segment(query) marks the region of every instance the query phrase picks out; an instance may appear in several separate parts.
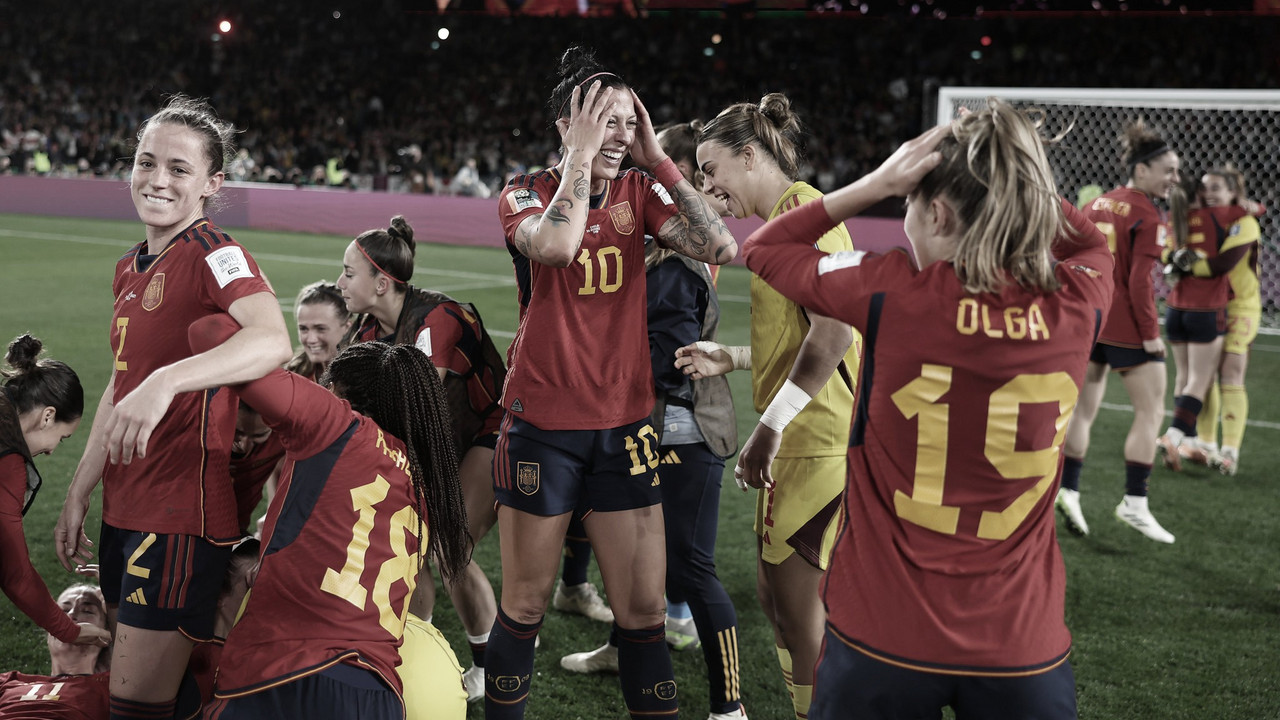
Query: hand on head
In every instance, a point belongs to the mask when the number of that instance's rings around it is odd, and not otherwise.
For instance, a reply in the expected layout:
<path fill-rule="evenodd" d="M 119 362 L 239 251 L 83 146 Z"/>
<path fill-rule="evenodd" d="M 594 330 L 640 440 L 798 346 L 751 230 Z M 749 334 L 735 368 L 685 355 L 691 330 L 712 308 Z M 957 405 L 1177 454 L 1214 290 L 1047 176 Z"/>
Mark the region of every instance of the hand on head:
<path fill-rule="evenodd" d="M 633 90 L 628 89 L 633 100 L 637 118 L 636 134 L 630 153 L 633 160 L 638 166 L 652 170 L 668 156 L 659 143 L 651 118 L 638 96 Z"/>
<path fill-rule="evenodd" d="M 574 149 L 581 150 L 592 156 L 599 152 L 603 144 L 609 121 L 616 104 L 614 87 L 603 88 L 600 80 L 595 80 L 585 92 L 585 97 L 580 105 L 579 101 L 584 91 L 580 86 L 574 88 L 570 101 L 570 114 L 568 118 L 561 117 L 556 123 L 561 132 L 566 153 Z"/>
<path fill-rule="evenodd" d="M 950 124 L 935 127 L 902 145 L 873 172 L 874 179 L 893 196 L 905 197 L 909 195 L 926 175 L 941 163 L 943 155 L 935 149 L 943 138 L 952 133 L 954 127 Z"/>

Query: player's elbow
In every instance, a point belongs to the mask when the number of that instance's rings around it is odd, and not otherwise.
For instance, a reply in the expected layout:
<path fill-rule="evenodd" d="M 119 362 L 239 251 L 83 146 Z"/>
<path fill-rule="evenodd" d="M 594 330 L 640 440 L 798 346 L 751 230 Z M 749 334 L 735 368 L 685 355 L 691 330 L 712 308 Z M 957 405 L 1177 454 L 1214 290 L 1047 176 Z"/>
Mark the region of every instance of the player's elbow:
<path fill-rule="evenodd" d="M 735 240 L 729 238 L 727 242 L 723 242 L 716 246 L 713 252 L 713 256 L 709 261 L 711 264 L 722 265 L 732 262 L 736 257 L 738 253 L 738 246 Z"/>

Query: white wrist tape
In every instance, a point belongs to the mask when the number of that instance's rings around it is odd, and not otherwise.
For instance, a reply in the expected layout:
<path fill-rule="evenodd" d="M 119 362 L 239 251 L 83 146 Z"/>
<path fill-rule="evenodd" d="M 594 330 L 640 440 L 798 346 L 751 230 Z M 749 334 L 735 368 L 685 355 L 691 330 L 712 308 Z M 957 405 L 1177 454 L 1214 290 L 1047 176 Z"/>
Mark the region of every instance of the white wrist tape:
<path fill-rule="evenodd" d="M 716 342 L 699 340 L 693 345 L 709 355 L 719 351 L 724 352 L 730 357 L 734 370 L 751 370 L 750 346 L 726 346 Z"/>
<path fill-rule="evenodd" d="M 780 433 L 811 400 L 811 396 L 797 385 L 788 379 L 761 416 L 760 423 L 773 430 Z"/>

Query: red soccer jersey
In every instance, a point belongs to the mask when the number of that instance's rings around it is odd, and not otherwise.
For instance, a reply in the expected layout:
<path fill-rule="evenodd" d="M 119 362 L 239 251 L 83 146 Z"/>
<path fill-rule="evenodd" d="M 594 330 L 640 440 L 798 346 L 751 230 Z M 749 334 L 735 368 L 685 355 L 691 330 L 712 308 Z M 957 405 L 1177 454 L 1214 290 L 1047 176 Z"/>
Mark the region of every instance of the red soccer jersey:
<path fill-rule="evenodd" d="M 118 403 L 156 370 L 191 356 L 187 340 L 187 327 L 200 317 L 225 312 L 237 299 L 270 290 L 255 262 L 239 244 L 205 218 L 184 231 L 146 265 L 139 260 L 147 244 L 136 245 L 117 263 L 113 290 L 115 301 L 110 337 L 114 358 L 114 401 Z M 104 475 L 103 519 L 119 529 L 202 536 L 216 542 L 239 538 L 235 500 L 228 471 L 237 405 L 236 396 L 223 388 L 178 394 L 150 438 L 146 458 L 135 457 L 130 464 L 106 464 Z"/>
<path fill-rule="evenodd" d="M 1146 194 L 1133 188 L 1121 187 L 1096 198 L 1084 213 L 1103 234 L 1114 257 L 1115 290 L 1109 314 L 1099 340 L 1108 344 L 1139 349 L 1144 341 L 1160 338 L 1155 301 L 1153 272 L 1160 262 L 1167 230 L 1163 216 Z"/>
<path fill-rule="evenodd" d="M 519 253 L 512 242 L 517 227 L 526 217 L 543 212 L 561 184 L 560 170 L 555 168 L 514 178 L 499 197 L 499 214 L 514 263 L 521 308 L 519 329 L 508 353 L 508 373 L 501 404 L 520 418 L 544 430 L 615 428 L 649 415 L 654 402 L 652 373 L 648 360 L 644 235 L 654 235 L 677 211 L 664 187 L 635 168 L 606 183 L 603 195 L 593 199 L 581 248 L 574 262 L 562 269 L 532 261 Z"/>
<path fill-rule="evenodd" d="M 216 683 L 216 695 L 224 699 L 254 693 L 344 663 L 376 671 L 398 694 L 402 687 L 395 669 L 411 593 L 418 577 L 418 524 L 404 444 L 316 384 L 293 373 L 278 371 L 243 388 L 243 395 L 280 437 L 288 455 L 265 525 L 260 568 L 243 615 L 228 635 Z"/>
<path fill-rule="evenodd" d="M 0 673 L 0 720 L 106 720 L 109 716 L 109 674 L 44 676 L 12 672 Z"/>
<path fill-rule="evenodd" d="M 1227 262 L 1228 258 L 1217 259 L 1228 249 L 1224 246 L 1229 239 L 1232 225 L 1249 213 L 1239 206 L 1200 207 L 1188 213 L 1188 231 L 1187 246 L 1193 249 L 1211 267 L 1219 270 L 1208 277 L 1189 275 L 1181 279 L 1172 289 L 1168 301 L 1170 307 L 1181 310 L 1196 311 L 1220 310 L 1226 307 L 1230 292 L 1230 283 L 1227 274 L 1248 249 L 1242 246 L 1235 252 L 1235 261 Z"/>
<path fill-rule="evenodd" d="M 821 203 L 811 203 L 767 224 L 743 245 L 748 266 L 787 297 L 819 313 L 851 324 L 863 334 L 865 354 L 859 382 L 860 396 L 850 435 L 846 520 L 834 550 L 822 591 L 832 625 L 872 657 L 927 670 L 1010 673 L 1045 670 L 1063 660 L 1072 642 L 1064 621 L 1065 573 L 1055 534 L 1053 510 L 1066 428 L 1084 378 L 1089 353 L 1112 292 L 1112 262 L 1101 234 L 1064 202 L 1071 224 L 1085 230 L 1083 240 L 1059 240 L 1055 275 L 1063 287 L 1054 293 L 1032 293 L 1011 282 L 998 294 L 973 295 L 964 290 L 951 263 L 937 262 L 919 271 L 902 251 L 880 256 L 860 252 L 822 253 L 809 245 L 833 225 Z"/>
<path fill-rule="evenodd" d="M 231 456 L 230 470 L 237 507 L 237 521 L 241 530 L 253 531 L 249 526 L 252 514 L 262 499 L 264 487 L 278 464 L 285 455 L 285 451 L 278 436 L 273 431 L 264 442 L 253 447 L 249 453 L 241 457 Z"/>
<path fill-rule="evenodd" d="M 438 305 L 424 317 L 418 329 L 413 333 L 414 345 L 423 351 L 436 365 L 466 378 L 467 397 L 471 411 L 478 415 L 492 407 L 502 391 L 492 373 L 486 368 L 481 354 L 483 327 L 476 317 L 456 302 L 450 301 Z M 394 337 L 380 336 L 378 320 L 370 315 L 356 332 L 355 342 L 369 342 L 373 341 L 394 342 Z M 503 416 L 500 409 L 489 410 L 480 431 L 468 441 L 497 432 Z M 469 449 L 462 446 L 459 450 L 460 457 Z M 455 411 L 455 417 L 465 410 Z"/>
<path fill-rule="evenodd" d="M 18 609 L 38 625 L 63 642 L 73 642 L 80 632 L 77 624 L 60 608 L 31 562 L 23 529 L 22 511 L 27 483 L 27 470 L 24 458 L 14 451 L 0 456 L 0 587 Z"/>

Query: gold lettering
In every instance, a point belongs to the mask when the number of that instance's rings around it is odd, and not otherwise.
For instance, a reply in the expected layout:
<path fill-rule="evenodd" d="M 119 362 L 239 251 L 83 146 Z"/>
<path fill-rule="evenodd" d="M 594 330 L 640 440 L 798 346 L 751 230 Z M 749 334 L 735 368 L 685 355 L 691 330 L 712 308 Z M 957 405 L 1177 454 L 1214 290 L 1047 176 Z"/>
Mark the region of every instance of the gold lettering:
<path fill-rule="evenodd" d="M 1028 310 L 1028 326 L 1030 330 L 1030 339 L 1035 340 L 1048 340 L 1050 337 L 1050 332 L 1046 321 L 1037 303 L 1032 303 Z"/>
<path fill-rule="evenodd" d="M 990 320 L 989 307 L 985 304 L 981 305 L 982 316 L 982 323 L 985 335 L 994 338 L 1001 338 L 1005 336 L 1001 329 L 992 327 Z"/>
<path fill-rule="evenodd" d="M 957 331 L 964 335 L 972 335 L 977 332 L 978 326 L 977 302 L 970 298 L 960 300 L 957 311 L 957 316 L 956 325 Z"/>
<path fill-rule="evenodd" d="M 1015 307 L 1010 307 L 1005 310 L 1004 315 L 1005 328 L 1010 338 L 1020 340 L 1025 338 L 1027 329 L 1023 309 Z"/>

